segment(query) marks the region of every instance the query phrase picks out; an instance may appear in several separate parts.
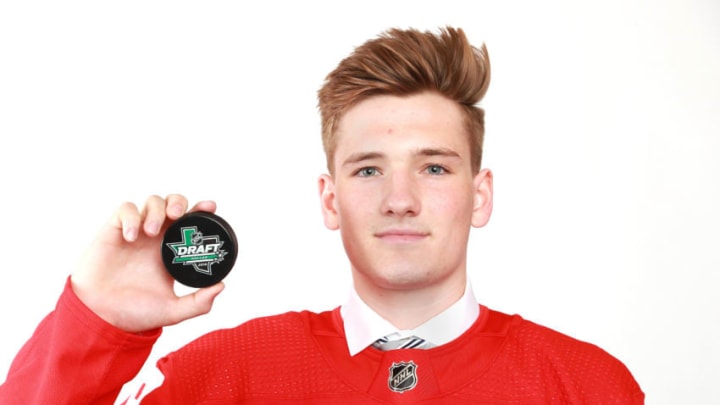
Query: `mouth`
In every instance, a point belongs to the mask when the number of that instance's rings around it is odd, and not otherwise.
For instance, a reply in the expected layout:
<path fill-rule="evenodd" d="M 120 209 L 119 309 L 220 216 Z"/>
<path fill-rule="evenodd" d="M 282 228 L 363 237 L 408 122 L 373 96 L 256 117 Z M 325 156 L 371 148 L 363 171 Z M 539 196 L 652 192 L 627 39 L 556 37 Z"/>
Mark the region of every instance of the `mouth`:
<path fill-rule="evenodd" d="M 379 232 L 375 233 L 374 236 L 379 239 L 386 242 L 395 243 L 410 243 L 420 241 L 428 237 L 430 234 L 426 232 L 414 230 L 392 229 Z"/>

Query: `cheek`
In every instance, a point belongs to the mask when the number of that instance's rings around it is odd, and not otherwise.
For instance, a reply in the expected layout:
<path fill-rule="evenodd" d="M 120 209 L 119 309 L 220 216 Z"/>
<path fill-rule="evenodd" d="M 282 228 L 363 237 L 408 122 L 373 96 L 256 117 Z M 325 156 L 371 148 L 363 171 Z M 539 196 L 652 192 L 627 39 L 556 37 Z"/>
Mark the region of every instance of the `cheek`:
<path fill-rule="evenodd" d="M 373 193 L 365 192 L 350 188 L 346 188 L 338 190 L 336 202 L 339 222 L 341 231 L 345 228 L 356 228 L 361 225 L 368 223 L 367 219 L 371 212 L 373 205 L 371 200 Z M 349 231 L 352 229 L 345 229 Z"/>
<path fill-rule="evenodd" d="M 368 246 L 372 243 L 370 235 L 372 234 L 371 226 L 373 222 L 372 213 L 372 203 L 366 193 L 351 193 L 346 191 L 342 193 L 342 198 L 337 198 L 338 220 L 340 234 L 345 251 L 353 266 L 360 266 L 370 260 L 372 249 Z"/>
<path fill-rule="evenodd" d="M 450 189 L 444 188 L 445 189 L 432 190 L 430 194 L 432 198 L 425 199 L 425 203 L 423 209 L 427 211 L 426 213 L 431 215 L 436 218 L 445 220 L 454 223 L 458 222 L 469 223 L 472 217 L 472 213 L 475 201 L 473 192 L 465 188 Z"/>

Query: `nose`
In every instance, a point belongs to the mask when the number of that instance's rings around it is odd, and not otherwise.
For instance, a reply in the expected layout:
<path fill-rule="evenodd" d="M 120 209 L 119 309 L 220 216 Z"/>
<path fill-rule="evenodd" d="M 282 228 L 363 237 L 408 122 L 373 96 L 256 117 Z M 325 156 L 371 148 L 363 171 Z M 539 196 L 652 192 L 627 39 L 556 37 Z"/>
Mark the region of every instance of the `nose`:
<path fill-rule="evenodd" d="M 417 216 L 420 212 L 421 206 L 418 186 L 412 175 L 400 172 L 394 172 L 386 177 L 382 207 L 383 214 L 393 216 Z"/>

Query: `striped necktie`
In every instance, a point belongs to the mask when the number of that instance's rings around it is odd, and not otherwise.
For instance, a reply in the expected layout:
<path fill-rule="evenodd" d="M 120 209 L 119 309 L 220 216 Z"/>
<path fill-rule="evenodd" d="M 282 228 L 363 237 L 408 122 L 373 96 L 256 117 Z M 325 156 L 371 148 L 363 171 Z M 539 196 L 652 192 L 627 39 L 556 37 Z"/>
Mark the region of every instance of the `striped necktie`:
<path fill-rule="evenodd" d="M 389 340 L 385 337 L 379 339 L 373 343 L 373 347 L 374 347 L 382 351 L 386 351 L 400 349 L 427 349 L 432 347 L 433 345 L 425 340 L 416 336 L 412 336 L 395 340 Z"/>

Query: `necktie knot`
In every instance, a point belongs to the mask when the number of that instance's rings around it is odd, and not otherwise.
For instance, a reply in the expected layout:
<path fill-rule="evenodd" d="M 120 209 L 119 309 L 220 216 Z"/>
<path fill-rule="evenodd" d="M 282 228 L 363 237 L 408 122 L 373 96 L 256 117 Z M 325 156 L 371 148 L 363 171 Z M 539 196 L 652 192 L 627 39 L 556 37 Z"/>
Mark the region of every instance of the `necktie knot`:
<path fill-rule="evenodd" d="M 432 347 L 430 343 L 423 339 L 416 336 L 410 336 L 408 337 L 394 340 L 390 340 L 386 337 L 381 338 L 374 342 L 373 346 L 379 350 L 386 351 L 400 349 L 426 349 Z"/>

